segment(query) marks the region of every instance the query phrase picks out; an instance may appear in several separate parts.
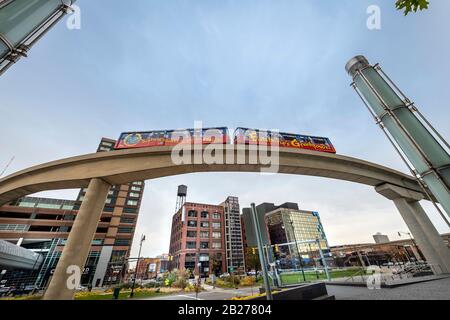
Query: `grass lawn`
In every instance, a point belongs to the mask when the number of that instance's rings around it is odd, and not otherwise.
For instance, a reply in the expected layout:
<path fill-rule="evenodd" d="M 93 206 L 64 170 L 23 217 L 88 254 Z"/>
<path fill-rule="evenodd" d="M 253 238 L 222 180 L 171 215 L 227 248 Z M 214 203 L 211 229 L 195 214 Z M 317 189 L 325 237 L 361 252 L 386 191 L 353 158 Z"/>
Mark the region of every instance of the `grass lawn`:
<path fill-rule="evenodd" d="M 283 285 L 296 284 L 304 282 L 302 272 L 298 271 L 299 272 L 287 273 L 281 274 L 280 277 Z M 349 277 L 357 273 L 363 269 L 357 268 L 353 268 L 351 269 L 339 269 L 330 271 L 330 278 L 342 278 Z M 319 280 L 327 280 L 325 272 L 317 273 L 314 271 L 307 270 L 309 271 L 305 271 L 305 278 L 307 282 L 311 282 Z M 263 280 L 260 276 L 258 279 L 258 284 L 262 284 Z"/>
<path fill-rule="evenodd" d="M 297 272 L 295 273 L 291 273 L 281 274 L 281 280 L 283 284 L 293 284 L 303 282 L 303 277 L 302 272 Z M 341 269 L 337 270 L 330 270 L 330 277 L 333 278 L 349 277 L 355 274 L 362 269 Z M 319 273 L 312 271 L 305 271 L 305 275 L 306 281 L 327 280 L 325 272 Z"/>

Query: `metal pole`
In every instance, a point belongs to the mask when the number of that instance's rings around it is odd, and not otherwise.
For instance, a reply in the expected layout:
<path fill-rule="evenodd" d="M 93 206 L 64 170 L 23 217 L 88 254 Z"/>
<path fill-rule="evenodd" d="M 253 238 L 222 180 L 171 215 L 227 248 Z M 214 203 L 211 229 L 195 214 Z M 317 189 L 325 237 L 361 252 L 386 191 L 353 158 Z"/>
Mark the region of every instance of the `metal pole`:
<path fill-rule="evenodd" d="M 258 251 L 261 267 L 263 274 L 264 283 L 266 294 L 267 300 L 273 300 L 273 298 L 269 281 L 268 277 L 267 264 L 267 263 L 263 249 L 263 247 L 261 235 L 259 227 L 259 223 L 256 210 L 255 205 L 254 203 L 251 204 L 253 219 L 254 231 L 256 236 L 258 248 Z"/>
<path fill-rule="evenodd" d="M 324 266 L 324 270 L 326 274 L 328 281 L 331 281 L 331 279 L 326 262 L 325 257 L 324 257 L 320 242 L 320 239 L 315 240 L 317 241 L 319 251 L 322 262 Z"/>
<path fill-rule="evenodd" d="M 137 276 L 137 274 L 139 263 L 141 253 L 142 243 L 145 239 L 145 235 L 142 235 L 141 237 L 139 250 L 138 255 L 135 272 L 135 275 L 133 279 L 132 289 L 130 294 L 130 298 L 133 298 L 134 294 L 135 285 Z"/>

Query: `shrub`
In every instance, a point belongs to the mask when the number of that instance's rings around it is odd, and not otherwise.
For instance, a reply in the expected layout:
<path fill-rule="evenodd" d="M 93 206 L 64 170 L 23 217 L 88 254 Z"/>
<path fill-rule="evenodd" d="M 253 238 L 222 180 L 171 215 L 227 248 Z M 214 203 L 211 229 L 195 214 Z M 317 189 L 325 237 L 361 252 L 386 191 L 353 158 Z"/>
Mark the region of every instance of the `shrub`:
<path fill-rule="evenodd" d="M 241 277 L 240 284 L 240 285 L 245 286 L 251 286 L 255 284 L 255 277 L 250 276 L 246 276 L 242 278 Z"/>

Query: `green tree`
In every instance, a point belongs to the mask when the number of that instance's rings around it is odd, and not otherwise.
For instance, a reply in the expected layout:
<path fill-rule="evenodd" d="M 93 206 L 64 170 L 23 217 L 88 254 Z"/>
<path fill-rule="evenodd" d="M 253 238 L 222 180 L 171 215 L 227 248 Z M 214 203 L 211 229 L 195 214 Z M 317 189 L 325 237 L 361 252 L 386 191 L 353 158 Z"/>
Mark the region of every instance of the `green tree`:
<path fill-rule="evenodd" d="M 421 10 L 428 9 L 429 7 L 429 1 L 427 0 L 397 0 L 396 4 L 396 8 L 399 10 L 403 10 L 405 15 L 405 16 L 412 12 L 417 12 L 417 10 Z"/>

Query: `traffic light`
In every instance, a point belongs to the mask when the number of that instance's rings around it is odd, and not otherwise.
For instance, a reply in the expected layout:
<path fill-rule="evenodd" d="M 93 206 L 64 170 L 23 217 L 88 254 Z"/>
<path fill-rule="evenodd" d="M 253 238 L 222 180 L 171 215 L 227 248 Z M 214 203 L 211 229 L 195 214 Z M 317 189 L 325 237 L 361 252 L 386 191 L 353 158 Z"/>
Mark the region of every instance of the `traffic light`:
<path fill-rule="evenodd" d="M 279 253 L 279 249 L 278 244 L 275 244 L 274 247 L 274 251 L 275 253 Z"/>
<path fill-rule="evenodd" d="M 256 248 L 252 248 L 252 254 L 255 255 L 256 255 Z"/>

